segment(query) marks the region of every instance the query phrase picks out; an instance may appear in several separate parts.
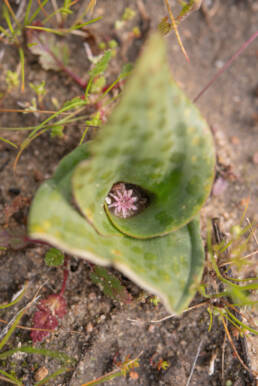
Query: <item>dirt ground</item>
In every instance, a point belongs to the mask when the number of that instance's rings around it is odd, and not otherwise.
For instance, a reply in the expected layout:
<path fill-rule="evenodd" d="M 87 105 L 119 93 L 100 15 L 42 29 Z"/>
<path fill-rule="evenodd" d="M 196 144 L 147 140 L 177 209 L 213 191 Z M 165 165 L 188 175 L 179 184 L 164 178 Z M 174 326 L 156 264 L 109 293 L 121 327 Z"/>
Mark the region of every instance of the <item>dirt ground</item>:
<path fill-rule="evenodd" d="M 142 385 L 146 386 L 169 385 L 186 385 L 199 345 L 200 352 L 190 385 L 229 385 L 240 386 L 255 385 L 254 381 L 242 367 L 225 337 L 224 325 L 215 318 L 212 329 L 208 333 L 209 317 L 206 307 L 202 307 L 159 323 L 151 323 L 168 315 L 162 304 L 154 305 L 146 293 L 116 271 L 111 269 L 132 296 L 133 301 L 129 304 L 123 304 L 104 295 L 100 288 L 90 280 L 91 265 L 80 259 L 69 257 L 69 276 L 65 295 L 68 305 L 68 312 L 60 322 L 59 328 L 42 343 L 35 346 L 64 352 L 77 360 L 72 370 L 55 378 L 48 384 L 78 386 L 115 369 L 117 362 L 136 357 L 141 353 L 138 366 L 125 377 L 119 377 L 103 385 Z M 249 197 L 247 216 L 251 221 L 257 221 L 257 179 L 258 79 L 257 75 L 258 43 L 257 38 L 237 60 L 196 103 L 213 130 L 219 163 L 227 170 L 221 179 L 222 187 L 217 185 L 215 194 L 211 196 L 202 212 L 203 225 L 208 218 L 219 217 L 224 233 L 239 222 Z M 173 76 L 192 100 L 223 65 L 258 28 L 258 5 L 256 0 L 242 0 L 206 1 L 207 8 L 192 14 L 180 27 L 180 33 L 190 60 L 187 64 L 173 33 L 166 37 Z M 12 203 L 17 196 L 31 199 L 42 181 L 51 176 L 59 160 L 77 146 L 83 132 L 83 124 L 72 124 L 67 127 L 63 138 L 51 138 L 47 132 L 32 142 L 19 161 L 15 176 L 13 172 L 13 164 L 17 151 L 0 141 L 0 227 L 4 228 L 6 221 L 4 208 Z M 165 14 L 163 0 L 143 0 L 150 22 L 141 19 L 137 1 L 98 0 L 94 16 L 103 16 L 102 20 L 90 27 L 99 42 L 108 37 L 118 41 L 120 49 L 108 76 L 112 80 L 126 60 L 135 61 L 142 46 L 148 28 L 154 29 Z M 37 290 L 43 285 L 40 293 L 42 297 L 60 290 L 63 274 L 62 268 L 51 268 L 45 265 L 43 257 L 48 247 L 34 245 L 15 251 L 10 249 L 0 252 L 1 265 L 0 276 L 0 303 L 8 302 L 28 279 L 29 288 L 21 303 L 1 313 L 1 319 L 8 321 L 31 299 Z M 44 71 L 33 54 L 26 50 L 26 82 L 38 83 L 45 79 L 48 92 L 44 99 L 42 109 L 54 110 L 53 97 L 58 101 L 59 106 L 71 97 L 82 95 L 82 91 L 76 83 L 62 72 Z M 28 86 L 23 94 L 16 88 L 6 93 L 6 73 L 8 69 L 15 70 L 19 62 L 17 50 L 0 42 L 0 48 L 5 50 L 0 63 L 0 91 L 5 95 L 0 102 L 0 108 L 18 109 L 21 103 L 30 102 L 35 95 Z M 12 357 L 4 363 L 6 371 L 14 370 L 27 386 L 33 385 L 36 369 L 46 367 L 51 374 L 60 364 L 55 360 L 25 353 Z M 90 64 L 84 51 L 82 38 L 70 35 L 67 39 L 71 53 L 69 67 L 81 77 L 86 79 Z M 0 128 L 32 126 L 42 121 L 42 115 L 0 112 Z M 9 229 L 25 228 L 29 204 L 25 201 L 20 210 L 9 218 Z M 8 348 L 31 344 L 30 331 L 18 329 L 8 344 Z M 119 31 L 114 28 L 116 20 L 120 19 L 126 7 L 130 7 L 136 11 L 136 16 Z M 19 144 L 26 136 L 25 132 L 1 130 L 0 136 Z M 257 369 L 255 358 L 257 343 L 251 335 L 247 354 L 253 370 Z M 32 306 L 21 321 L 21 325 L 30 326 L 36 307 Z M 255 274 L 254 256 L 241 277 Z M 137 25 L 143 33 L 138 39 L 130 40 L 129 33 Z M 234 338 L 241 357 L 246 358 L 239 340 Z M 159 360 L 168 361 L 168 369 L 158 369 Z M 214 356 L 214 372 L 209 376 L 210 363 Z M 247 252 L 257 249 L 254 239 Z M 198 295 L 191 304 L 197 304 L 202 300 Z M 1 385 L 8 384 L 0 380 Z M 170 1 L 171 7 L 176 2 Z"/>

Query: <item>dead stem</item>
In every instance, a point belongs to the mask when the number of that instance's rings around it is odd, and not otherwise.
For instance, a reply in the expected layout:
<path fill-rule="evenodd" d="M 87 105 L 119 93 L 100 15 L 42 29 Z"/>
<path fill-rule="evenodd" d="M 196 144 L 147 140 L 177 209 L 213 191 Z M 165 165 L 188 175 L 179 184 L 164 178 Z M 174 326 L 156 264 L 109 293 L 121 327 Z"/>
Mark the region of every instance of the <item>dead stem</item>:
<path fill-rule="evenodd" d="M 244 363 L 237 350 L 228 329 L 227 324 L 225 321 L 225 319 L 221 314 L 222 318 L 221 319 L 224 326 L 225 331 L 228 339 L 235 354 L 239 361 L 246 371 L 254 377 L 254 376 L 258 376 L 258 372 L 254 372 L 250 370 L 248 366 Z"/>
<path fill-rule="evenodd" d="M 203 342 L 203 338 L 202 338 L 198 346 L 198 347 L 194 360 L 191 370 L 190 374 L 187 381 L 186 386 L 189 386 L 191 381 L 192 376 L 197 362 L 197 360 L 199 356 L 201 348 Z"/>
<path fill-rule="evenodd" d="M 193 100 L 193 103 L 197 102 L 197 101 L 221 75 L 229 68 L 232 64 L 246 49 L 258 36 L 258 31 L 256 31 L 247 41 L 242 44 L 242 45 L 235 53 L 224 65 L 214 76 L 202 90 L 197 95 Z"/>

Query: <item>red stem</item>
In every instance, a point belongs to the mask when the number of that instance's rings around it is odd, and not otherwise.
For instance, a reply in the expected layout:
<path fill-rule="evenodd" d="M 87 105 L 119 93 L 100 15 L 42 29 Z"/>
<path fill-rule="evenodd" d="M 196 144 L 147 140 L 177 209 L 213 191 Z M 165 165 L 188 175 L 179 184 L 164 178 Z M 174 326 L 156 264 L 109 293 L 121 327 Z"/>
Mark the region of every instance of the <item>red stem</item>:
<path fill-rule="evenodd" d="M 25 236 L 24 239 L 24 241 L 30 244 L 41 244 L 49 246 L 50 246 L 52 245 L 47 242 L 37 239 L 33 239 L 27 236 Z"/>
<path fill-rule="evenodd" d="M 85 89 L 87 85 L 87 82 L 83 81 L 75 74 L 60 61 L 54 53 L 45 45 L 44 44 L 38 35 L 40 34 L 37 34 L 36 38 L 40 43 L 44 49 L 44 50 L 48 52 L 48 53 L 56 62 L 59 67 L 68 75 L 83 89 Z"/>
<path fill-rule="evenodd" d="M 75 74 L 60 61 L 56 55 L 43 43 L 39 36 L 36 36 L 36 37 L 42 46 L 55 61 L 60 68 L 68 75 L 69 75 L 84 91 L 86 87 L 88 83 L 89 82 L 84 81 L 79 77 Z M 112 88 L 114 89 L 120 87 L 125 81 L 126 80 L 121 80 Z M 102 88 L 102 92 L 105 92 L 110 86 L 110 84 L 107 85 Z"/>
<path fill-rule="evenodd" d="M 258 31 L 257 31 L 237 50 L 236 52 L 224 65 L 215 75 L 210 81 L 199 93 L 193 100 L 194 104 L 207 90 L 217 79 L 221 74 L 228 69 L 231 65 L 238 57 L 238 56 L 242 54 L 245 50 L 258 36 Z"/>

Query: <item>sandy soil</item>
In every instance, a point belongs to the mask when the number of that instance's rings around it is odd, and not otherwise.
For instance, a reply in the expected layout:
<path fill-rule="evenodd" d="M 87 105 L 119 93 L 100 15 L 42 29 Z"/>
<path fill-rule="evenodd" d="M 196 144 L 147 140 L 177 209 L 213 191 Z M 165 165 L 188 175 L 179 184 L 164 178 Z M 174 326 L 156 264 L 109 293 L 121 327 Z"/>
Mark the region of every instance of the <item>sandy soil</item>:
<path fill-rule="evenodd" d="M 68 311 L 57 330 L 42 343 L 36 346 L 64 352 L 78 360 L 72 370 L 52 380 L 49 384 L 78 386 L 113 370 L 118 362 L 141 354 L 138 367 L 124 376 L 103 384 L 108 385 L 140 385 L 149 386 L 186 384 L 198 347 L 201 342 L 200 353 L 190 385 L 253 385 L 253 381 L 236 358 L 225 336 L 223 325 L 215 318 L 212 330 L 208 333 L 209 317 L 205 306 L 159 323 L 150 323 L 167 315 L 165 308 L 160 303 L 155 307 L 146 293 L 116 271 L 111 269 L 132 296 L 133 301 L 129 304 L 123 304 L 104 295 L 100 288 L 93 283 L 90 277 L 92 267 L 83 260 L 69 257 L 69 279 L 65 295 L 68 305 Z M 212 196 L 203 210 L 203 225 L 207 218 L 219 217 L 223 231 L 228 232 L 231 226 L 239 223 L 249 196 L 247 215 L 251 222 L 257 220 L 257 131 L 258 83 L 257 74 L 258 38 L 198 101 L 197 104 L 213 130 L 217 151 L 223 188 L 217 187 L 217 194 Z M 185 61 L 173 33 L 167 37 L 172 72 L 176 80 L 190 98 L 194 98 L 218 70 L 257 29 L 258 21 L 258 9 L 256 1 L 219 0 L 207 2 L 214 6 L 210 13 L 199 11 L 191 15 L 180 27 L 181 36 L 190 58 L 190 64 Z M 17 196 L 22 200 L 21 208 L 8 219 L 8 229 L 21 229 L 26 226 L 29 201 L 42 181 L 51 176 L 59 160 L 77 145 L 83 132 L 83 124 L 78 124 L 67 127 L 63 138 L 51 138 L 48 132 L 37 138 L 21 156 L 15 176 L 12 167 L 17 151 L 0 141 L 0 224 L 3 228 L 6 223 L 4 208 L 9 207 Z M 162 1 L 143 1 L 151 25 L 140 16 L 136 1 L 98 0 L 95 16 L 103 16 L 102 21 L 94 25 L 91 30 L 97 40 L 109 37 L 117 40 L 121 48 L 108 77 L 112 80 L 126 60 L 134 61 L 142 46 L 148 28 L 154 29 L 166 12 Z M 40 286 L 45 285 L 40 293 L 42 297 L 59 290 L 62 280 L 62 268 L 50 268 L 45 265 L 43 257 L 48 247 L 28 246 L 24 249 L 0 251 L 1 266 L 0 277 L 0 303 L 9 301 L 24 283 L 29 279 L 29 288 L 22 302 L 3 313 L 1 318 L 9 321 L 18 310 L 30 300 Z M 82 90 L 64 72 L 44 71 L 35 57 L 26 49 L 26 81 L 35 83 L 45 80 L 48 91 L 41 108 L 54 110 L 53 97 L 58 101 L 60 107 L 64 101 L 82 94 Z M 5 95 L 0 102 L 0 108 L 19 108 L 20 103 L 30 102 L 35 95 L 28 86 L 23 94 L 17 87 L 6 93 L 6 70 L 14 71 L 19 61 L 17 49 L 3 44 L 5 51 L 0 66 L 0 91 Z M 46 367 L 51 374 L 59 366 L 57 361 L 35 355 L 24 354 L 13 356 L 0 367 L 7 370 L 14 369 L 18 377 L 23 377 L 24 385 L 33 385 L 36 368 Z M 68 66 L 79 76 L 87 78 L 89 66 L 81 38 L 69 36 L 67 40 L 72 55 Z M 2 128 L 32 126 L 42 121 L 42 116 L 34 114 L 10 113 L 0 113 L 0 124 Z M 31 344 L 30 332 L 18 329 L 8 344 L 9 348 Z M 136 11 L 135 17 L 121 30 L 115 30 L 114 25 L 116 20 L 120 19 L 127 5 Z M 20 144 L 25 137 L 26 133 L 1 129 L 0 136 Z M 255 359 L 256 341 L 250 336 L 251 342 L 248 347 L 248 357 L 254 370 L 256 366 Z M 143 35 L 139 39 L 130 40 L 129 33 L 135 25 L 141 29 Z M 35 306 L 29 309 L 22 321 L 22 325 L 31 326 L 32 315 L 35 311 Z M 240 275 L 255 275 L 254 261 Z M 169 365 L 166 370 L 158 369 L 159 360 L 167 361 Z M 241 356 L 245 358 L 240 340 L 236 338 L 235 343 Z M 208 375 L 212 356 L 215 358 L 213 375 Z M 252 241 L 248 250 L 258 249 Z M 192 304 L 197 304 L 203 299 L 196 297 Z M 224 351 L 224 366 L 222 371 L 222 355 Z"/>

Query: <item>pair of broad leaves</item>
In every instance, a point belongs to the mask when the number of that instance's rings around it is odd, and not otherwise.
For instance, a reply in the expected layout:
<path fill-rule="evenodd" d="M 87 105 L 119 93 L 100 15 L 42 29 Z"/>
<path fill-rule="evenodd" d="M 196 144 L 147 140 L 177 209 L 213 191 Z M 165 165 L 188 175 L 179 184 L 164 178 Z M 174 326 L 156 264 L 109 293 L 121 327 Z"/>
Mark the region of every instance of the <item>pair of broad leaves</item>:
<path fill-rule="evenodd" d="M 81 257 L 100 265 L 113 265 L 141 286 L 160 296 L 169 310 L 178 313 L 187 307 L 195 292 L 201 277 L 204 263 L 204 253 L 200 234 L 198 214 L 210 192 L 214 171 L 214 149 L 211 133 L 196 107 L 188 100 L 172 79 L 167 59 L 165 46 L 161 36 L 153 35 L 147 44 L 125 89 L 120 103 L 114 110 L 107 125 L 101 129 L 94 140 L 80 146 L 62 160 L 57 168 L 53 178 L 43 183 L 34 198 L 29 217 L 29 232 L 31 237 L 46 241 L 70 254 Z M 124 218 L 117 217 L 105 204 L 105 200 L 114 183 L 122 182 L 139 186 L 148 193 L 150 198 L 149 205 L 140 213 L 132 217 Z M 74 198 L 78 209 L 71 203 Z"/>

